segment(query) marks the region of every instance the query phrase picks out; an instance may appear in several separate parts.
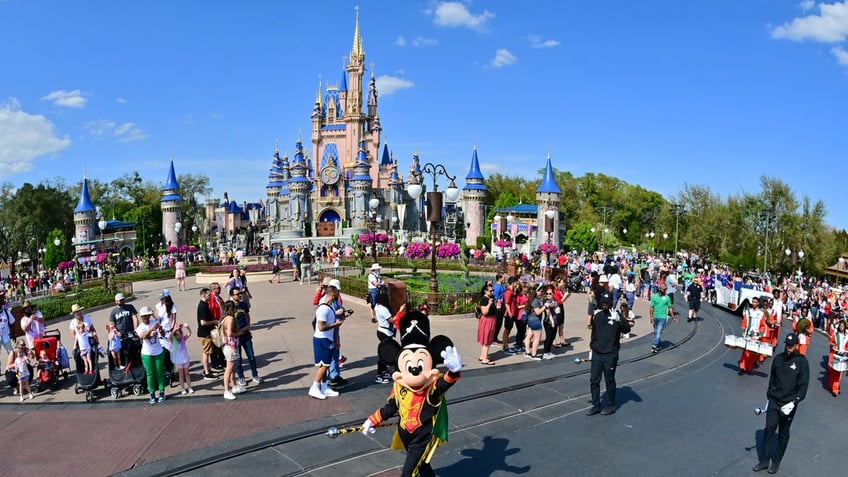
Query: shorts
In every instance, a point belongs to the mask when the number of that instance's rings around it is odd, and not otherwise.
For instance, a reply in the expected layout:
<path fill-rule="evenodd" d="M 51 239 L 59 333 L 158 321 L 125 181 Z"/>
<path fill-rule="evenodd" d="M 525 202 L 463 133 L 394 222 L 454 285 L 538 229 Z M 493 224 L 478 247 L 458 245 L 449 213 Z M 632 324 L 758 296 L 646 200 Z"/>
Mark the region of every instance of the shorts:
<path fill-rule="evenodd" d="M 224 345 L 222 349 L 225 360 L 228 362 L 236 361 L 239 355 L 238 350 L 228 345 Z"/>
<path fill-rule="evenodd" d="M 334 344 L 332 340 L 327 338 L 319 338 L 313 337 L 313 350 L 315 366 L 320 366 L 329 367 L 332 359 Z"/>
<path fill-rule="evenodd" d="M 527 323 L 528 327 L 533 331 L 541 331 L 543 327 L 542 324 L 541 320 L 535 319 L 531 320 L 530 319 Z"/>
<path fill-rule="evenodd" d="M 213 354 L 215 347 L 213 342 L 211 338 L 207 337 L 198 337 L 201 347 L 203 354 L 209 355 Z"/>
<path fill-rule="evenodd" d="M 511 316 L 505 315 L 503 317 L 503 328 L 507 330 L 512 330 L 514 326 L 515 321 Z"/>
<path fill-rule="evenodd" d="M 695 311 L 695 312 L 699 311 L 700 307 L 700 300 L 693 300 L 689 301 L 689 310 Z"/>

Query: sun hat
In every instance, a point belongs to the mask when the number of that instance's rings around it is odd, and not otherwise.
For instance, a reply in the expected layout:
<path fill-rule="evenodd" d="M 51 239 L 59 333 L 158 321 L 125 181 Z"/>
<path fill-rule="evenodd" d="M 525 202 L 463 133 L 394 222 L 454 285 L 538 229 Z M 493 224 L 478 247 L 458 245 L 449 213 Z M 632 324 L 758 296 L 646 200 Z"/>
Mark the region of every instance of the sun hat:
<path fill-rule="evenodd" d="M 149 306 L 145 306 L 141 308 L 139 312 L 139 316 L 150 316 L 154 314 L 153 310 Z"/>
<path fill-rule="evenodd" d="M 332 287 L 340 291 L 342 290 L 340 281 L 337 279 L 331 279 L 328 284 L 329 287 Z"/>
<path fill-rule="evenodd" d="M 609 281 L 608 277 L 605 275 L 601 275 L 599 279 L 599 283 L 608 283 Z"/>
<path fill-rule="evenodd" d="M 75 313 L 84 309 L 84 308 L 80 306 L 81 305 L 74 303 L 71 308 L 71 313 Z"/>
<path fill-rule="evenodd" d="M 377 263 L 373 263 L 370 268 L 372 271 L 375 270 L 380 270 L 381 268 L 381 266 Z"/>

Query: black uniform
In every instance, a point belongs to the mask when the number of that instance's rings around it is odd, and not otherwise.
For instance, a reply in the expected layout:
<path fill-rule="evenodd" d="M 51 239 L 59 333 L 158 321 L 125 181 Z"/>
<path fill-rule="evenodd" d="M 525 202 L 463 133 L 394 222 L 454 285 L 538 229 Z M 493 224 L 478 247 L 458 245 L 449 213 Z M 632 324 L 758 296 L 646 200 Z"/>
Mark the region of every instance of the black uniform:
<path fill-rule="evenodd" d="M 600 383 L 601 375 L 604 374 L 608 403 L 605 413 L 615 412 L 615 395 L 616 391 L 615 372 L 619 358 L 620 340 L 621 333 L 629 333 L 631 328 L 628 322 L 612 309 L 602 309 L 595 312 L 592 319 L 592 327 L 590 345 L 592 352 L 590 383 L 590 388 L 593 408 L 590 413 L 600 410 Z M 599 301 L 599 305 L 603 305 L 604 301 L 612 302 L 610 296 L 606 292 Z"/>
<path fill-rule="evenodd" d="M 806 357 L 796 352 L 791 353 L 783 352 L 773 358 L 767 394 L 768 399 L 766 421 L 764 436 L 763 458 L 760 464 L 767 463 L 772 455 L 774 433 L 779 428 L 777 453 L 773 455 L 772 461 L 774 466 L 778 466 L 784 456 L 790 435 L 790 427 L 796 412 L 798 403 L 805 398 L 809 382 L 809 367 Z M 790 401 L 796 403 L 794 408 L 787 416 L 779 409 Z"/>

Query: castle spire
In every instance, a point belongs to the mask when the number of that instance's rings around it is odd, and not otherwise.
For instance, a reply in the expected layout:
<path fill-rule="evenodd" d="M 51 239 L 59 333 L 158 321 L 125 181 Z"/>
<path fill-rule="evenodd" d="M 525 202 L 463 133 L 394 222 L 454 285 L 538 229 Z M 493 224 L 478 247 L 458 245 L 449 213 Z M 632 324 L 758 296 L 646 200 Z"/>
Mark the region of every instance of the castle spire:
<path fill-rule="evenodd" d="M 362 45 L 362 40 L 360 35 L 359 18 L 359 6 L 355 7 L 356 13 L 356 19 L 355 30 L 353 40 L 353 44 L 351 52 L 351 58 L 357 58 L 364 57 L 364 51 Z"/>
<path fill-rule="evenodd" d="M 548 150 L 546 167 L 545 174 L 541 183 L 537 189 L 536 193 L 548 193 L 561 194 L 560 190 L 556 183 L 552 169 L 550 152 Z"/>
<path fill-rule="evenodd" d="M 90 198 L 87 177 L 84 176 L 81 189 L 80 198 L 77 206 L 74 210 L 74 213 L 78 213 L 83 212 L 96 210 L 92 203 Z"/>

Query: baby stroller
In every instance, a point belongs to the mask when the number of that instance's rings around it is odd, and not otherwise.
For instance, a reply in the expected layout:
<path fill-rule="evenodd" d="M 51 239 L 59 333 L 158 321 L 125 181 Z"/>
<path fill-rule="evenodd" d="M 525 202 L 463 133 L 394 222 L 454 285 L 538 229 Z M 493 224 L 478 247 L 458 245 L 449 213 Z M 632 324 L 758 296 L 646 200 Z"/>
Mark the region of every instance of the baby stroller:
<path fill-rule="evenodd" d="M 74 350 L 74 357 L 77 383 L 75 389 L 75 394 L 85 393 L 85 398 L 87 402 L 93 402 L 94 398 L 93 391 L 101 384 L 105 385 L 100 376 L 99 361 L 99 354 L 95 348 L 91 349 L 90 356 L 93 374 L 85 374 L 85 364 L 82 357 L 77 349 Z"/>
<path fill-rule="evenodd" d="M 146 380 L 146 374 L 141 359 L 141 341 L 135 334 L 121 338 L 121 357 L 123 361 L 124 367 L 119 369 L 110 352 L 108 358 L 108 368 L 110 388 L 110 395 L 115 399 L 121 397 L 123 390 L 129 388 L 135 396 L 141 395 L 144 389 Z"/>
<path fill-rule="evenodd" d="M 38 392 L 40 388 L 50 386 L 54 391 L 58 384 L 58 378 L 61 373 L 66 380 L 68 375 L 68 370 L 63 371 L 63 367 L 68 368 L 67 352 L 61 344 L 61 334 L 59 330 L 49 330 L 45 332 L 43 337 L 34 340 L 34 350 L 37 363 L 32 383 L 33 392 Z M 59 359 L 62 351 L 64 351 L 64 363 Z"/>

